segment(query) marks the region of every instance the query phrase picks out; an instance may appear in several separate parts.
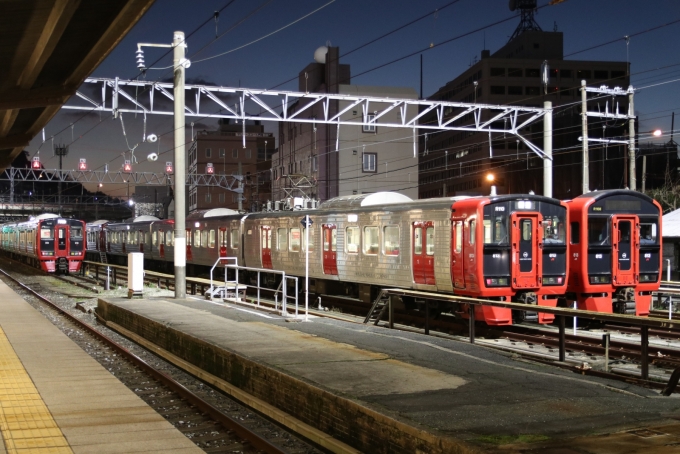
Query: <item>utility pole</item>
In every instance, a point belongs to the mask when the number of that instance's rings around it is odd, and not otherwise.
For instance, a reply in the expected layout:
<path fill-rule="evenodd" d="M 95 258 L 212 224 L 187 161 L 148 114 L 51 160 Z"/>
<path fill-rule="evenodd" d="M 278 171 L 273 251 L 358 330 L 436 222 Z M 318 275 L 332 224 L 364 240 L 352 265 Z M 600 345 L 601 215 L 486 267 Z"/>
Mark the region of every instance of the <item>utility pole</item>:
<path fill-rule="evenodd" d="M 189 62 L 185 61 L 185 36 L 183 31 L 174 31 L 173 36 L 173 45 L 174 91 L 174 147 L 175 177 L 174 189 L 175 209 L 174 261 L 175 281 L 175 298 L 180 299 L 186 298 L 186 248 L 185 211 L 185 181 L 186 177 L 185 162 L 185 65 Z"/>
<path fill-rule="evenodd" d="M 544 172 L 543 177 L 543 195 L 547 197 L 552 197 L 553 191 L 553 163 L 552 152 L 553 144 L 552 105 L 552 101 L 545 101 L 544 104 L 545 114 L 543 119 L 544 131 L 544 140 L 543 147 L 545 155 L 543 159 Z"/>
<path fill-rule="evenodd" d="M 586 193 L 589 192 L 589 161 L 588 138 L 587 104 L 586 80 L 581 80 L 581 87 L 582 109 L 582 148 L 583 152 L 582 181 L 582 193 Z"/>
<path fill-rule="evenodd" d="M 636 190 L 636 176 L 635 153 L 635 125 L 634 102 L 634 91 L 632 86 L 629 86 L 628 90 L 629 104 L 629 162 L 630 184 L 630 190 Z"/>

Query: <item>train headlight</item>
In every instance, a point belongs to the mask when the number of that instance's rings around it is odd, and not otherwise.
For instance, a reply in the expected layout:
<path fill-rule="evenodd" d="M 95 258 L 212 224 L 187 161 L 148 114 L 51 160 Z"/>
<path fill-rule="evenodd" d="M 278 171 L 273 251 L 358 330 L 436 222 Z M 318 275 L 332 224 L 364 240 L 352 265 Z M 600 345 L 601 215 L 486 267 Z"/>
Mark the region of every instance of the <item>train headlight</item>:
<path fill-rule="evenodd" d="M 611 279 L 610 275 L 591 275 L 590 277 L 589 275 L 589 280 L 590 284 L 609 284 L 611 280 Z"/>
<path fill-rule="evenodd" d="M 560 276 L 546 276 L 548 277 L 543 277 L 542 280 L 543 285 L 549 286 L 550 285 L 562 285 L 564 281 L 564 277 Z"/>
<path fill-rule="evenodd" d="M 47 256 L 53 256 L 54 254 L 54 252 L 50 251 L 42 251 L 42 255 Z"/>
<path fill-rule="evenodd" d="M 487 287 L 497 287 L 508 286 L 508 278 L 488 278 L 485 280 Z"/>
<path fill-rule="evenodd" d="M 657 282 L 658 276 L 657 274 L 641 274 L 640 277 L 640 282 Z"/>

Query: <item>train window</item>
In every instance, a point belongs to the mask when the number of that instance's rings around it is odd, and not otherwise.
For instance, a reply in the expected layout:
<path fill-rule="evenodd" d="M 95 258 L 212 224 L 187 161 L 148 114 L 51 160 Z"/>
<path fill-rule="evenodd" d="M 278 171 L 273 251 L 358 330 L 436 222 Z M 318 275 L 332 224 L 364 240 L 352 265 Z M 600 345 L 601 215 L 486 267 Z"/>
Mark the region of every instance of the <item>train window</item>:
<path fill-rule="evenodd" d="M 377 255 L 379 248 L 379 231 L 378 227 L 374 226 L 364 226 L 363 249 L 363 253 L 367 255 Z"/>
<path fill-rule="evenodd" d="M 41 229 L 41 238 L 44 239 L 52 239 L 53 237 L 53 230 L 48 226 L 42 226 Z"/>
<path fill-rule="evenodd" d="M 237 249 L 239 246 L 240 241 L 239 240 L 239 230 L 237 229 L 232 229 L 231 232 L 231 245 L 232 249 Z"/>
<path fill-rule="evenodd" d="M 471 244 L 475 244 L 476 230 L 476 221 L 472 220 L 474 221 L 470 221 L 469 226 L 469 243 Z"/>
<path fill-rule="evenodd" d="M 206 247 L 208 247 L 208 231 L 206 230 L 202 230 L 201 233 L 201 246 L 205 248 Z M 214 248 L 214 243 L 213 246 Z"/>
<path fill-rule="evenodd" d="M 432 256 L 430 255 L 434 255 L 434 227 L 428 227 L 426 230 L 426 254 Z"/>
<path fill-rule="evenodd" d="M 165 234 L 165 244 L 168 246 L 170 246 L 174 244 L 173 237 L 173 232 L 174 231 L 170 230 Z"/>
<path fill-rule="evenodd" d="M 60 239 L 64 239 L 64 229 L 58 229 L 58 238 Z M 24 233 L 26 232 L 21 232 Z"/>
<path fill-rule="evenodd" d="M 570 234 L 571 232 L 570 243 L 573 244 L 579 244 L 580 242 L 580 223 L 578 222 L 571 222 L 570 225 Z"/>
<path fill-rule="evenodd" d="M 326 232 L 331 231 L 329 230 L 324 229 L 323 232 L 323 251 L 328 252 L 330 249 L 330 237 Z"/>
<path fill-rule="evenodd" d="M 331 250 L 332 252 L 336 252 L 337 250 L 337 229 L 332 229 L 331 232 Z"/>
<path fill-rule="evenodd" d="M 210 248 L 215 248 L 215 239 L 216 241 L 215 231 L 216 230 L 212 229 L 209 231 L 208 246 Z"/>
<path fill-rule="evenodd" d="M 563 217 L 557 216 L 550 216 L 544 216 L 542 224 L 543 225 L 544 235 L 543 242 L 549 244 L 564 244 L 566 240 L 566 234 L 564 226 L 564 221 Z"/>
<path fill-rule="evenodd" d="M 226 230 L 222 229 L 220 229 L 218 235 L 218 239 L 220 247 L 225 247 L 226 249 L 227 243 Z"/>
<path fill-rule="evenodd" d="M 146 244 L 150 244 L 150 234 L 149 232 L 145 232 L 144 237 L 144 243 Z"/>
<path fill-rule="evenodd" d="M 196 247 L 200 247 L 201 245 L 201 235 L 200 230 L 196 229 L 198 230 L 194 230 L 194 238 L 193 245 Z"/>
<path fill-rule="evenodd" d="M 70 238 L 82 238 L 82 227 L 80 226 L 72 226 L 70 229 Z"/>
<path fill-rule="evenodd" d="M 460 253 L 462 249 L 462 222 L 460 221 L 456 221 L 454 226 L 455 232 L 455 251 L 456 253 Z"/>
<path fill-rule="evenodd" d="M 656 244 L 657 240 L 657 223 L 650 223 L 640 222 L 640 244 L 645 245 Z"/>
<path fill-rule="evenodd" d="M 163 231 L 159 231 L 159 244 L 164 244 L 165 242 L 165 236 Z"/>
<path fill-rule="evenodd" d="M 610 245 L 609 232 L 609 220 L 606 218 L 599 218 L 591 217 L 588 221 L 588 240 L 590 245 Z"/>
<path fill-rule="evenodd" d="M 421 227 L 417 227 L 415 228 L 414 229 L 414 254 L 418 255 L 422 254 L 422 229 Z"/>
<path fill-rule="evenodd" d="M 522 219 L 521 221 L 521 225 L 522 241 L 525 242 L 530 242 L 532 238 L 532 221 L 529 219 Z"/>
<path fill-rule="evenodd" d="M 300 242 L 301 244 L 300 235 L 300 228 L 293 228 L 291 229 L 290 230 L 290 235 L 289 250 L 292 252 L 299 252 L 300 250 Z"/>
<path fill-rule="evenodd" d="M 399 254 L 400 243 L 399 226 L 385 226 L 383 233 L 383 254 L 390 256 L 398 256 Z"/>
<path fill-rule="evenodd" d="M 153 246 L 157 246 L 157 242 L 158 238 L 157 233 L 155 230 L 152 234 L 152 242 Z"/>
<path fill-rule="evenodd" d="M 288 249 L 287 243 L 288 245 L 287 237 L 288 233 L 286 228 L 279 228 L 277 231 L 277 250 L 282 251 L 284 251 Z"/>
<path fill-rule="evenodd" d="M 314 251 L 314 237 L 313 232 L 314 234 L 314 229 L 310 229 L 308 237 L 309 241 L 309 251 L 312 252 Z M 307 251 L 307 246 L 306 242 L 307 234 L 305 233 L 304 232 L 302 236 L 303 250 Z"/>
<path fill-rule="evenodd" d="M 359 227 L 353 226 L 355 227 L 347 227 L 346 232 L 346 241 L 347 253 L 358 253 L 360 244 Z"/>

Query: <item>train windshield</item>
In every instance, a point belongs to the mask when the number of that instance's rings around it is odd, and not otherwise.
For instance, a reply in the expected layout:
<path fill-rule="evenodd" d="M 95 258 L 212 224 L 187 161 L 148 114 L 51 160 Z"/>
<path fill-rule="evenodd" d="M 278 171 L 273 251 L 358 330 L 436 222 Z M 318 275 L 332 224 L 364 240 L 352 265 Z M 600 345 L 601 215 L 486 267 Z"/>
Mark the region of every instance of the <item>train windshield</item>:
<path fill-rule="evenodd" d="M 543 220 L 544 236 L 543 241 L 547 244 L 565 244 L 566 235 L 565 224 L 565 214 L 557 215 L 550 215 L 544 216 Z"/>
<path fill-rule="evenodd" d="M 507 225 L 508 217 L 506 213 L 504 205 L 496 206 L 488 205 L 484 207 L 484 218 L 483 222 L 484 234 L 484 244 L 503 245 L 508 245 L 508 232 Z"/>
<path fill-rule="evenodd" d="M 81 239 L 82 237 L 82 227 L 80 226 L 71 226 L 70 231 L 70 238 L 75 239 Z"/>
<path fill-rule="evenodd" d="M 41 239 L 52 239 L 54 238 L 54 234 L 52 226 L 44 225 L 42 227 L 41 225 L 40 235 Z"/>
<path fill-rule="evenodd" d="M 640 244 L 644 246 L 645 245 L 654 245 L 658 243 L 658 229 L 657 224 L 655 219 L 640 219 Z"/>
<path fill-rule="evenodd" d="M 609 220 L 607 217 L 590 217 L 588 220 L 588 235 L 589 245 L 610 245 Z"/>

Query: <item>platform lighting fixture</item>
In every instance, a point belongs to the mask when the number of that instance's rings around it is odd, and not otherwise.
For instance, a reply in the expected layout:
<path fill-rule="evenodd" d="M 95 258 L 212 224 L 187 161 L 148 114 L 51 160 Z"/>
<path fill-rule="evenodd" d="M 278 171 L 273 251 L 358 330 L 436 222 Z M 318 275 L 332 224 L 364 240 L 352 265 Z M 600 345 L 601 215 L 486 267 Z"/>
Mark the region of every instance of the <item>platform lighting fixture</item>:
<path fill-rule="evenodd" d="M 487 173 L 486 179 L 487 181 L 492 182 L 496 179 L 495 178 L 494 174 L 489 173 L 488 175 Z"/>
<path fill-rule="evenodd" d="M 86 158 L 80 158 L 79 161 L 78 170 L 83 171 L 87 170 Z"/>
<path fill-rule="evenodd" d="M 214 168 L 213 163 L 207 163 L 206 168 L 206 174 L 210 174 L 210 175 L 214 174 Z"/>
<path fill-rule="evenodd" d="M 171 162 L 166 162 L 165 165 L 165 173 L 168 174 L 172 174 L 173 172 L 173 163 Z"/>
<path fill-rule="evenodd" d="M 132 171 L 131 161 L 129 160 L 125 160 L 123 166 L 123 171 L 126 173 L 131 173 Z"/>
<path fill-rule="evenodd" d="M 32 160 L 32 164 L 31 165 L 32 169 L 40 169 L 41 167 L 41 165 L 39 156 L 35 156 Z"/>

